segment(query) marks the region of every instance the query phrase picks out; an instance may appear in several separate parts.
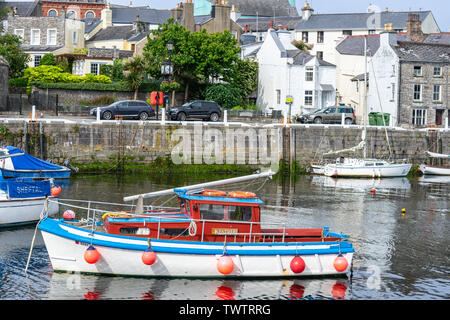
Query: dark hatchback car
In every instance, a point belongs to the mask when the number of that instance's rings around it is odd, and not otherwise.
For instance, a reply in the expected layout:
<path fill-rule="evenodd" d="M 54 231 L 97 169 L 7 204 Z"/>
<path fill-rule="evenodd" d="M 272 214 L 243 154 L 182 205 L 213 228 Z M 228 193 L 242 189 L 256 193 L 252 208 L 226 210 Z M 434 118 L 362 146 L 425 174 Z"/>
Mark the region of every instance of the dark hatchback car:
<path fill-rule="evenodd" d="M 204 119 L 210 120 L 215 122 L 219 120 L 222 114 L 222 110 L 220 106 L 216 102 L 210 101 L 199 100 L 195 100 L 184 104 L 185 105 L 170 108 L 167 113 L 170 120 L 175 120 L 184 121 L 189 118 Z"/>
<path fill-rule="evenodd" d="M 154 108 L 151 105 L 144 101 L 138 100 L 123 100 L 111 104 L 110 106 L 100 107 L 100 118 L 105 120 L 109 120 L 113 119 L 117 116 L 125 118 L 136 118 L 142 120 L 146 120 L 156 115 Z M 90 115 L 97 116 L 97 107 L 90 110 Z"/>

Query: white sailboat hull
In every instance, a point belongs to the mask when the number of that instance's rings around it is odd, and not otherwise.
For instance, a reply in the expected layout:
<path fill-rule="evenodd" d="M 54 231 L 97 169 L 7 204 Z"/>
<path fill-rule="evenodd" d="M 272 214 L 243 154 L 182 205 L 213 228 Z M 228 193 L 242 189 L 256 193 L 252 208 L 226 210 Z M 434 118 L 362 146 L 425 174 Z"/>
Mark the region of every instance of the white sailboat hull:
<path fill-rule="evenodd" d="M 327 176 L 355 177 L 399 177 L 406 176 L 410 170 L 412 165 L 410 164 L 391 164 L 378 167 L 374 166 L 354 165 L 349 165 L 329 164 L 324 167 L 324 175 Z"/>
<path fill-rule="evenodd" d="M 424 165 L 420 165 L 419 169 L 421 170 L 424 175 L 450 175 L 450 167 L 441 167 Z"/>

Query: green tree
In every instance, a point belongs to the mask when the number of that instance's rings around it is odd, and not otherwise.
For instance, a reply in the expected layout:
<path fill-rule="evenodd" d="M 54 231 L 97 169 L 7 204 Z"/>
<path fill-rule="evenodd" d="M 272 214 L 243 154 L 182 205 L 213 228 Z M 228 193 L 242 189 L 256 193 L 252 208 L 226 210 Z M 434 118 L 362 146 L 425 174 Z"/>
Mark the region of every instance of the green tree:
<path fill-rule="evenodd" d="M 0 8 L 0 33 L 3 32 L 3 25 L 2 21 L 6 19 L 9 11 L 9 8 L 7 7 L 2 7 L 4 8 Z"/>
<path fill-rule="evenodd" d="M 258 84 L 258 63 L 249 59 L 244 60 L 240 59 L 234 64 L 233 70 L 229 79 L 227 79 L 231 86 L 238 89 L 241 99 L 240 104 L 244 105 L 248 102 L 247 100 L 250 95 L 257 90 Z"/>
<path fill-rule="evenodd" d="M 107 65 L 105 64 L 101 65 L 101 74 L 110 77 L 112 81 L 122 81 L 124 77 L 123 73 L 124 71 L 123 64 L 123 60 L 118 59 L 114 60 L 113 65 Z"/>
<path fill-rule="evenodd" d="M 206 88 L 205 93 L 205 99 L 217 102 L 220 106 L 226 109 L 231 109 L 234 107 L 238 106 L 241 101 L 238 89 L 233 87 L 228 84 L 212 84 Z"/>
<path fill-rule="evenodd" d="M 56 60 L 53 54 L 52 53 L 48 53 L 43 56 L 42 57 L 40 61 L 40 65 L 45 65 L 56 66 Z"/>
<path fill-rule="evenodd" d="M 125 84 L 134 90 L 134 99 L 137 100 L 139 88 L 143 82 L 144 79 L 148 72 L 147 69 L 148 69 L 146 61 L 144 57 L 140 56 L 137 56 L 127 61 L 123 65 L 123 70 L 125 70 L 124 79 Z"/>
<path fill-rule="evenodd" d="M 30 60 L 30 56 L 22 50 L 21 46 L 21 39 L 19 36 L 11 34 L 0 35 L 0 55 L 4 57 L 10 66 L 9 71 L 9 78 L 17 78 L 22 77 L 24 71 L 27 66 L 27 64 Z"/>
<path fill-rule="evenodd" d="M 153 77 L 157 78 L 161 78 L 161 65 L 170 59 L 173 66 L 173 76 L 176 81 L 184 85 L 185 89 L 185 100 L 188 100 L 190 86 L 200 82 L 211 82 L 231 77 L 233 66 L 239 58 L 238 55 L 240 49 L 229 31 L 221 33 L 209 34 L 204 30 L 200 32 L 190 32 L 172 19 L 169 20 L 153 32 L 154 38 L 149 38 L 144 50 L 144 55 L 148 63 L 152 67 L 150 71 Z M 173 40 L 173 50 L 170 56 L 167 47 L 169 40 Z"/>

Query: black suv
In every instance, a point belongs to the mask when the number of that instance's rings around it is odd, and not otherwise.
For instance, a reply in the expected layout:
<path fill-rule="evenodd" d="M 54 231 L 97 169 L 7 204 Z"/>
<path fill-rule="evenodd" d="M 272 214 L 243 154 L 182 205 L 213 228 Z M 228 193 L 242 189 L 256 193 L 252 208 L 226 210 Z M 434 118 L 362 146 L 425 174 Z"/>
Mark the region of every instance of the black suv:
<path fill-rule="evenodd" d="M 126 118 L 137 118 L 141 120 L 146 120 L 156 115 L 155 109 L 151 105 L 144 101 L 138 100 L 122 100 L 105 107 L 100 107 L 100 118 L 105 120 L 109 120 L 114 119 L 115 116 L 120 116 Z M 97 116 L 97 107 L 90 110 L 90 115 Z"/>
<path fill-rule="evenodd" d="M 210 101 L 199 100 L 195 100 L 184 104 L 185 105 L 170 108 L 167 113 L 168 115 L 168 119 L 173 120 L 185 121 L 188 118 L 208 119 L 215 122 L 219 120 L 222 114 L 221 108 L 216 102 Z"/>

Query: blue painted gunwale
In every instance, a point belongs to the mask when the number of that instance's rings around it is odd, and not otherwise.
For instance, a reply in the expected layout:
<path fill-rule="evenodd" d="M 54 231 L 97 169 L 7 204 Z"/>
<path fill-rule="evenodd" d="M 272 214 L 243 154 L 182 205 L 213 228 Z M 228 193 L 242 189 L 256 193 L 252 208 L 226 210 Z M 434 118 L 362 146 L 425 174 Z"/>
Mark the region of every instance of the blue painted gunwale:
<path fill-rule="evenodd" d="M 227 243 L 226 248 L 226 253 L 230 255 L 255 255 L 259 256 L 274 255 L 301 255 L 353 253 L 354 249 L 351 243 L 344 241 L 324 242 L 294 243 L 286 243 L 282 244 L 278 243 L 271 244 L 267 243 Z M 51 218 L 46 218 L 40 222 L 38 226 L 41 231 L 47 232 L 57 236 L 76 241 L 100 246 L 109 247 L 127 250 L 144 251 L 148 246 L 147 238 L 140 238 L 96 232 L 93 234 L 103 237 L 107 237 L 117 241 L 102 240 L 85 236 L 76 235 L 65 230 L 61 226 L 84 232 L 88 234 L 91 231 L 67 224 L 60 220 L 56 220 Z M 224 243 L 171 240 L 163 240 L 151 239 L 151 244 L 152 248 L 155 252 L 159 252 L 183 254 L 192 254 L 219 255 L 223 254 L 224 247 Z M 316 245 L 330 246 L 330 248 L 318 249 L 303 249 L 300 247 Z M 122 243 L 121 240 L 132 240 L 140 243 Z M 266 249 L 261 250 L 262 247 L 276 247 L 280 249 Z M 171 245 L 185 245 L 185 247 L 168 247 Z"/>
<path fill-rule="evenodd" d="M 4 177 L 23 178 L 35 178 L 39 177 L 44 178 L 48 178 L 65 179 L 70 178 L 71 173 L 70 169 L 52 170 L 12 170 L 0 169 L 2 174 Z"/>

